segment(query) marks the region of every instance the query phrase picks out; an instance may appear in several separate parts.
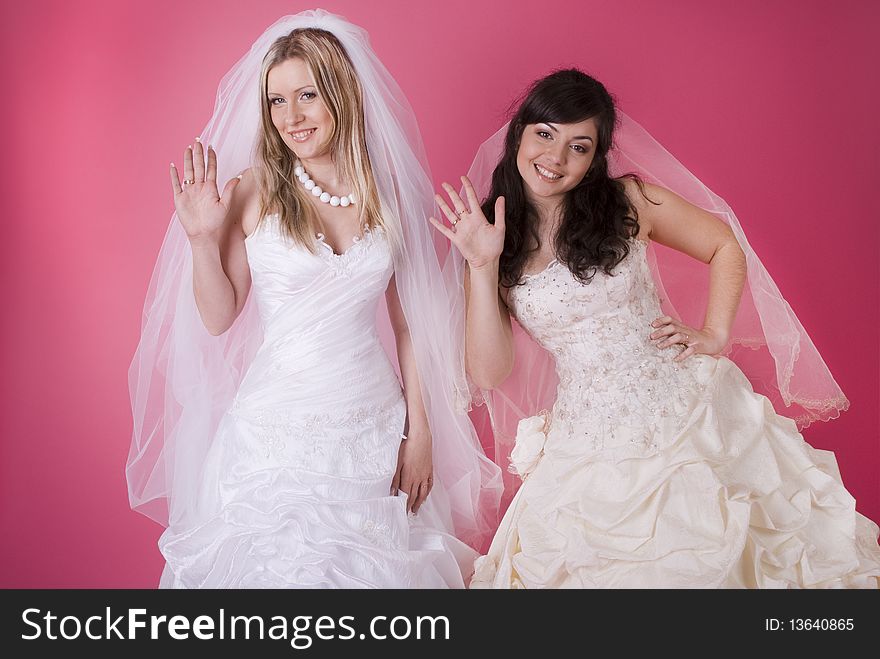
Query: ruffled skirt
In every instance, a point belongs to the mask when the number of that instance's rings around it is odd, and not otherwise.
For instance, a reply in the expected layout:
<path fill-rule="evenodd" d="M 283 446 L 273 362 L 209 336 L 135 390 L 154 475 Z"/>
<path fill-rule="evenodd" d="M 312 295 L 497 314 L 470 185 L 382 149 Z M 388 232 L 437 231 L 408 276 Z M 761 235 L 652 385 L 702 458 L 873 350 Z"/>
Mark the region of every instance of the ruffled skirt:
<path fill-rule="evenodd" d="M 224 417 L 202 478 L 202 493 L 187 522 L 169 527 L 158 542 L 167 562 L 159 587 L 180 588 L 463 588 L 477 553 L 446 531 L 451 525 L 437 514 L 430 498 L 415 517 L 406 513 L 406 495 L 390 496 L 390 486 L 396 465 L 406 406 L 401 399 L 390 405 L 298 417 L 236 407 Z"/>
<path fill-rule="evenodd" d="M 579 454 L 569 441 L 550 432 L 544 446 L 535 446 L 536 417 L 521 421 L 514 456 L 528 473 L 504 518 L 487 555 L 477 561 L 471 588 L 877 588 L 880 570 L 877 524 L 855 511 L 855 501 L 842 484 L 834 453 L 813 448 L 803 440 L 792 420 L 776 415 L 768 399 L 754 393 L 745 377 L 733 363 L 724 358 L 704 360 L 696 377 L 701 381 L 685 421 L 665 436 L 655 438 L 652 449 L 634 451 L 632 446 L 616 446 Z"/>

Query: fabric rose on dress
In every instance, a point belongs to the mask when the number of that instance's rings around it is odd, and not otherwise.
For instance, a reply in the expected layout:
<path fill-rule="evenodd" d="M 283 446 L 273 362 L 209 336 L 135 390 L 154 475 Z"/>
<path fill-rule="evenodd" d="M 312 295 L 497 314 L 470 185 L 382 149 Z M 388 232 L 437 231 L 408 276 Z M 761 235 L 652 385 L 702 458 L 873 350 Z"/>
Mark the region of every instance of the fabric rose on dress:
<path fill-rule="evenodd" d="M 514 447 L 510 455 L 511 465 L 510 470 L 524 479 L 537 465 L 542 455 L 546 437 L 545 429 L 546 423 L 546 414 L 539 415 L 522 419 L 518 424 Z"/>
<path fill-rule="evenodd" d="M 480 588 L 491 588 L 495 578 L 497 570 L 497 566 L 495 560 L 488 555 L 478 557 L 474 563 L 474 573 L 472 576 L 469 587 L 473 589 Z"/>

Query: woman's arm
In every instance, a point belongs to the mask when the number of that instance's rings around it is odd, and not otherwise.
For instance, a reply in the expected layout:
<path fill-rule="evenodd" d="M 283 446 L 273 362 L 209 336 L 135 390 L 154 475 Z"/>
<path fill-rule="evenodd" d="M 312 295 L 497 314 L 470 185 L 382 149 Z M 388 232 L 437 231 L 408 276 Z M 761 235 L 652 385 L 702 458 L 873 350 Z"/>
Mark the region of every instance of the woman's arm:
<path fill-rule="evenodd" d="M 193 257 L 193 291 L 202 322 L 211 334 L 218 335 L 224 332 L 231 326 L 243 307 L 250 287 L 250 272 L 245 251 L 243 222 L 254 220 L 250 216 L 257 212 L 254 176 L 249 172 L 228 182 L 221 198 L 216 185 L 216 155 L 212 148 L 208 148 L 206 168 L 202 146 L 197 140 L 193 148 L 188 147 L 184 155 L 184 178 L 194 182 L 183 186 L 179 183 L 177 172 L 173 165 L 171 173 L 175 204 L 179 218 L 189 239 Z"/>
<path fill-rule="evenodd" d="M 504 215 L 504 197 L 496 199 L 494 212 L 495 224 L 490 224 L 482 212 L 474 189 L 467 177 L 462 177 L 470 211 L 451 186 L 444 182 L 443 186 L 453 205 L 454 211 L 439 194 L 434 197 L 452 226 L 447 227 L 434 218 L 430 218 L 431 223 L 458 248 L 466 260 L 464 282 L 466 306 L 466 328 L 465 345 L 466 367 L 475 384 L 484 389 L 497 388 L 507 377 L 513 368 L 514 354 L 510 316 L 499 291 L 499 260 L 503 249 L 505 228 Z"/>
<path fill-rule="evenodd" d="M 744 285 L 746 273 L 745 257 L 731 229 L 723 222 L 708 212 L 696 207 L 670 191 L 656 185 L 644 184 L 645 196 L 639 190 L 637 184 L 630 180 L 627 184 L 627 191 L 638 212 L 641 229 L 640 236 L 680 251 L 709 265 L 710 279 L 708 303 L 702 328 L 698 329 L 689 328 L 676 320 L 666 316 L 656 319 L 652 325 L 655 329 L 650 336 L 661 347 L 668 347 L 677 343 L 684 343 L 690 346 L 675 359 L 680 361 L 695 353 L 717 354 L 724 348 L 728 341 Z"/>
<path fill-rule="evenodd" d="M 390 321 L 395 334 L 398 359 L 407 409 L 407 418 L 404 432 L 406 437 L 401 444 L 398 457 L 398 465 L 392 484 L 392 494 L 396 495 L 399 488 L 408 494 L 407 512 L 417 513 L 433 486 L 432 437 L 422 396 L 421 383 L 415 358 L 410 331 L 399 298 L 394 277 L 392 277 L 386 292 L 386 299 Z"/>
<path fill-rule="evenodd" d="M 499 263 L 496 259 L 480 268 L 472 268 L 466 262 L 464 280 L 466 315 L 465 353 L 467 370 L 476 385 L 487 390 L 497 387 L 508 377 L 513 367 L 514 359 L 513 341 L 510 315 L 499 291 Z"/>

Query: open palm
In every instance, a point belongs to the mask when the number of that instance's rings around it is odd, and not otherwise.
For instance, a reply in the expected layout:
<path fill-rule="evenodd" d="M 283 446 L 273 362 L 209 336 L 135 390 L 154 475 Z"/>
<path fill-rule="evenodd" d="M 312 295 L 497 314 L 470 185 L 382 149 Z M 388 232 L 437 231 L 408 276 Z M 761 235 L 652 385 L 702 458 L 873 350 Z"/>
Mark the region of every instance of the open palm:
<path fill-rule="evenodd" d="M 457 192 L 447 183 L 441 184 L 449 197 L 452 208 L 446 202 L 440 194 L 435 195 L 436 201 L 451 225 L 447 226 L 433 217 L 429 218 L 432 224 L 455 245 L 472 268 L 479 268 L 499 258 L 503 250 L 505 230 L 504 211 L 504 198 L 500 197 L 495 201 L 494 224 L 489 223 L 481 209 L 475 190 L 467 177 L 462 177 L 465 193 L 470 207 L 470 211 Z"/>
<path fill-rule="evenodd" d="M 171 164 L 171 180 L 174 193 L 174 201 L 179 220 L 190 240 L 195 240 L 214 237 L 223 226 L 228 212 L 228 206 L 225 200 L 229 198 L 228 194 L 240 180 L 236 177 L 230 180 L 225 187 L 222 199 L 219 193 L 216 182 L 217 166 L 216 152 L 209 146 L 207 153 L 207 167 L 205 161 L 202 145 L 197 139 L 195 145 L 186 149 L 184 155 L 184 180 L 182 185 L 175 165 Z"/>

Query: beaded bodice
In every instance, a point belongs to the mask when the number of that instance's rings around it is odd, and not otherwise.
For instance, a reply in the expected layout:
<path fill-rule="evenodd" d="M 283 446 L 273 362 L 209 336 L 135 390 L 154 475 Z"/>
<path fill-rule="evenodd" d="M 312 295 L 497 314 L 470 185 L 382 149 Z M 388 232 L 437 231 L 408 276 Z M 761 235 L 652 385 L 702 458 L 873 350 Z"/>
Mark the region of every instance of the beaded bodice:
<path fill-rule="evenodd" d="M 663 314 L 646 257 L 647 243 L 634 239 L 630 241 L 630 252 L 610 276 L 599 270 L 588 284 L 581 283 L 561 262 L 554 261 L 539 273 L 525 276 L 522 284 L 511 289 L 509 299 L 511 311 L 522 326 L 554 358 L 559 381 L 556 403 L 551 413 L 547 449 L 564 438 L 579 443 L 578 449 L 601 449 L 628 443 L 641 450 L 657 448 L 655 441 L 660 426 L 678 423 L 687 410 L 696 385 L 695 374 L 702 357 L 691 358 L 680 364 L 671 361 L 678 353 L 677 348 L 659 349 L 650 342 L 651 322 Z"/>

